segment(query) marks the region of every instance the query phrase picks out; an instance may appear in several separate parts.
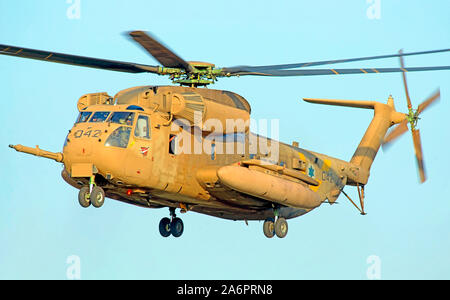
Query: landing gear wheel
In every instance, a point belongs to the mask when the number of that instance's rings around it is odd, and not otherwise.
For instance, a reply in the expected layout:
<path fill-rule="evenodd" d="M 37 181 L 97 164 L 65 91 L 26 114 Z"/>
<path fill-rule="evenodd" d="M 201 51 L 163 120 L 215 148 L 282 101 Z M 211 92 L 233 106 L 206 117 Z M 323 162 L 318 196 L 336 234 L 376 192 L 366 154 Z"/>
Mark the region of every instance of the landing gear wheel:
<path fill-rule="evenodd" d="M 89 187 L 82 187 L 79 192 L 78 196 L 78 200 L 80 205 L 85 208 L 89 207 L 91 203 L 90 200 L 90 198 Z"/>
<path fill-rule="evenodd" d="M 184 225 L 181 219 L 179 218 L 174 218 L 170 224 L 170 230 L 171 234 L 175 237 L 180 237 L 182 234 L 184 230 Z"/>
<path fill-rule="evenodd" d="M 270 238 L 274 237 L 275 233 L 274 225 L 274 221 L 273 218 L 269 218 L 264 221 L 263 228 L 264 235 L 268 238 Z"/>
<path fill-rule="evenodd" d="M 94 186 L 92 189 L 91 195 L 90 196 L 90 200 L 93 206 L 97 208 L 100 208 L 104 203 L 105 198 L 105 194 L 104 190 L 100 187 L 98 186 Z"/>
<path fill-rule="evenodd" d="M 162 219 L 161 220 L 159 224 L 159 231 L 161 235 L 161 236 L 165 237 L 169 237 L 171 234 L 171 222 L 169 218 L 166 217 Z"/>
<path fill-rule="evenodd" d="M 278 218 L 275 223 L 275 233 L 279 238 L 283 238 L 287 235 L 288 231 L 288 225 L 286 219 L 282 218 Z"/>

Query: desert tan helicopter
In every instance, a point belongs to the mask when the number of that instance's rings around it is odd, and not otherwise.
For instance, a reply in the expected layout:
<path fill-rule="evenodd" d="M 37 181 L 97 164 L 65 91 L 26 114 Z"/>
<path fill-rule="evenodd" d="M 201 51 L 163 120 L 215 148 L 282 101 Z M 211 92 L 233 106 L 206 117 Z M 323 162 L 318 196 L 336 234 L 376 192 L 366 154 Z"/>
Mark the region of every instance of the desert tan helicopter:
<path fill-rule="evenodd" d="M 78 199 L 82 207 L 102 207 L 106 197 L 143 207 L 154 208 L 169 207 L 170 218 L 163 218 L 159 225 L 160 235 L 180 237 L 185 229 L 182 220 L 176 216 L 176 208 L 182 213 L 190 211 L 232 220 L 264 220 L 263 231 L 267 237 L 285 237 L 288 231 L 287 219 L 298 217 L 325 203 L 334 204 L 342 192 L 364 214 L 364 188 L 368 181 L 371 166 L 381 145 L 392 141 L 407 131 L 409 123 L 413 137 L 421 182 L 426 180 L 417 120 L 420 114 L 440 97 L 439 90 L 413 110 L 407 87 L 405 73 L 415 71 L 449 70 L 450 66 L 405 68 L 402 57 L 450 51 L 450 49 L 305 63 L 264 66 L 242 66 L 227 68 L 216 68 L 213 64 L 200 62 L 186 62 L 147 33 L 136 31 L 129 34 L 163 66 L 154 66 L 77 56 L 5 45 L 0 45 L 0 54 L 107 70 L 134 73 L 145 72 L 169 76 L 177 86 L 144 86 L 131 88 L 118 92 L 113 98 L 106 93 L 93 93 L 82 96 L 78 102 L 79 116 L 65 140 L 62 153 L 56 153 L 18 145 L 9 145 L 17 151 L 51 159 L 63 164 L 62 177 L 66 182 L 79 190 Z M 252 75 L 261 76 L 299 76 L 381 73 L 402 72 L 408 103 L 408 114 L 396 112 L 392 96 L 386 102 L 315 99 L 303 99 L 312 103 L 374 109 L 374 117 L 353 156 L 349 162 L 300 148 L 297 143 L 285 144 L 251 133 L 249 127 L 251 109 L 249 103 L 241 96 L 232 92 L 204 88 L 221 77 Z M 311 69 L 307 67 L 348 62 L 375 60 L 399 56 L 401 60 L 401 68 L 359 69 Z M 345 186 L 356 186 L 359 194 L 360 208 L 343 190 Z M 391 133 L 387 134 L 389 128 L 397 124 Z"/>

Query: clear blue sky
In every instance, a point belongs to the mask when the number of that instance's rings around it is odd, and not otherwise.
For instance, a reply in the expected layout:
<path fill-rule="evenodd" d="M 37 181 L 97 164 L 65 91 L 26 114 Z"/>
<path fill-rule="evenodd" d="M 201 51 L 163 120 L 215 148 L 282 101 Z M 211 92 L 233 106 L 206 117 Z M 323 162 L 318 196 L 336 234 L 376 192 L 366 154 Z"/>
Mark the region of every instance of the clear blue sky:
<path fill-rule="evenodd" d="M 365 279 L 369 255 L 377 255 L 381 261 L 381 278 L 386 279 L 450 279 L 450 188 L 448 170 L 450 165 L 448 112 L 450 108 L 450 71 L 408 73 L 410 91 L 414 105 L 418 104 L 437 88 L 441 88 L 442 102 L 423 114 L 420 124 L 425 158 L 429 179 L 423 186 L 418 183 L 411 136 L 404 135 L 388 153 L 379 152 L 367 188 L 366 208 L 369 215 L 362 217 L 342 196 L 336 206 L 325 205 L 305 216 L 289 221 L 289 235 L 284 239 L 265 239 L 260 222 L 233 222 L 192 213 L 184 214 L 185 232 L 180 239 L 160 237 L 157 227 L 160 219 L 168 214 L 168 209 L 152 210 L 135 207 L 110 200 L 100 209 L 82 209 L 77 202 L 77 190 L 67 185 L 60 176 L 61 164 L 19 153 L 7 148 L 8 144 L 38 145 L 51 151 L 61 151 L 65 137 L 77 115 L 76 101 L 83 93 L 107 91 L 111 95 L 126 87 L 150 84 L 167 84 L 170 80 L 153 75 L 137 75 L 81 68 L 1 56 L 0 61 L 1 117 L 0 146 L 0 279 L 66 279 L 67 256 L 76 255 L 81 259 L 81 279 Z M 0 0 L 0 43 L 109 59 L 157 64 L 142 50 L 122 35 L 126 31 L 143 30 L 152 32 L 185 59 L 212 62 L 219 66 L 274 64 L 389 54 L 399 50 L 414 51 L 450 48 L 450 2 L 446 0 L 432 1 L 409 0 L 395 1 L 381 0 L 381 19 L 368 19 L 366 0 L 338 1 L 155 1 L 81 1 L 80 19 L 68 19 L 66 1 Z M 236 78 L 220 80 L 213 88 L 232 90 L 246 97 L 252 105 L 254 118 L 280 118 L 280 139 L 285 142 L 298 141 L 302 147 L 349 161 L 373 114 L 363 110 L 312 105 L 300 101 L 302 97 L 362 99 L 386 101 L 390 93 L 394 96 L 398 110 L 407 108 L 400 74 L 356 75 L 297 78 Z M 406 58 L 407 66 L 450 65 L 450 54 Z M 384 61 L 339 65 L 339 67 L 398 67 L 397 58 Z M 347 188 L 347 192 L 356 198 L 356 190 Z"/>

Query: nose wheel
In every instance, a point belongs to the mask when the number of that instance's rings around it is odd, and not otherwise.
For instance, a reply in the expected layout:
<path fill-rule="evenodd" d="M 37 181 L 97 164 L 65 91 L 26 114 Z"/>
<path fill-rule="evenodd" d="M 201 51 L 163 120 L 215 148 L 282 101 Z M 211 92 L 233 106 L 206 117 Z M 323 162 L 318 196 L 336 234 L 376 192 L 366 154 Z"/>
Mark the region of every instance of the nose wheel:
<path fill-rule="evenodd" d="M 89 186 L 85 186 L 80 189 L 78 196 L 78 200 L 80 205 L 85 208 L 89 207 L 92 204 L 94 207 L 99 208 L 104 204 L 105 198 L 105 193 L 103 189 L 99 186 L 95 185 L 92 179 Z"/>
<path fill-rule="evenodd" d="M 100 208 L 104 203 L 105 198 L 105 194 L 104 190 L 100 187 L 98 186 L 94 186 L 90 194 L 90 200 L 93 206 L 97 208 Z"/>
<path fill-rule="evenodd" d="M 90 196 L 89 187 L 82 187 L 79 192 L 78 196 L 78 200 L 80 205 L 85 208 L 89 207 L 91 203 L 90 202 Z"/>
<path fill-rule="evenodd" d="M 166 217 L 162 219 L 161 220 L 159 224 L 159 229 L 161 236 L 165 237 L 169 237 L 171 235 L 175 237 L 180 237 L 183 233 L 184 229 L 184 225 L 182 220 L 176 216 L 175 212 L 175 208 L 170 208 L 170 214 L 171 218 Z"/>

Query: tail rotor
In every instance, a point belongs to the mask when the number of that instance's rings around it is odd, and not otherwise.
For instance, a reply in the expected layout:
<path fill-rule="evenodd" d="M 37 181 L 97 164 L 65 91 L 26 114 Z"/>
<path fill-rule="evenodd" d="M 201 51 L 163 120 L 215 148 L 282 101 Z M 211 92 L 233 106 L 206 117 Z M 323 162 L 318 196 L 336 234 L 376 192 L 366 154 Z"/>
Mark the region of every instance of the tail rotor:
<path fill-rule="evenodd" d="M 406 77 L 406 70 L 404 65 L 403 56 L 400 56 L 400 61 L 401 69 L 404 70 L 402 74 L 403 82 L 407 101 L 408 111 L 405 120 L 394 127 L 384 138 L 383 147 L 385 149 L 393 142 L 408 131 L 408 123 L 409 123 L 414 145 L 416 159 L 421 183 L 423 183 L 427 180 L 424 164 L 422 147 L 421 142 L 420 131 L 417 127 L 418 121 L 420 120 L 419 116 L 430 106 L 440 99 L 440 90 L 438 90 L 420 104 L 417 109 L 413 109 L 408 88 Z M 404 53 L 400 49 L 399 54 Z"/>

